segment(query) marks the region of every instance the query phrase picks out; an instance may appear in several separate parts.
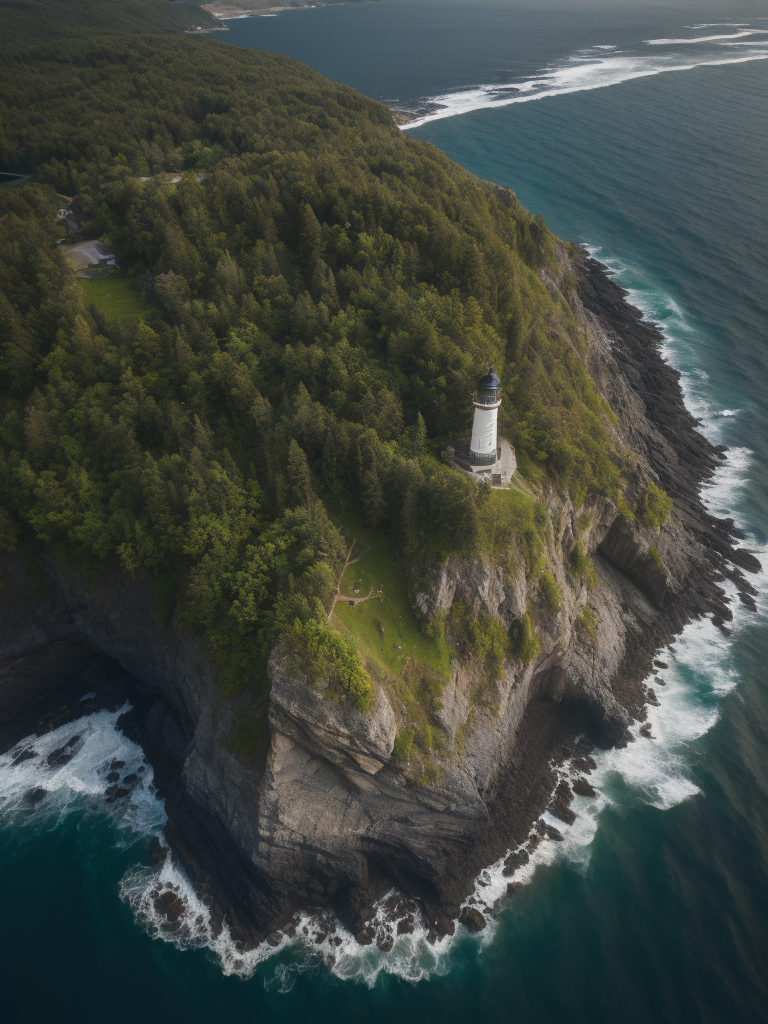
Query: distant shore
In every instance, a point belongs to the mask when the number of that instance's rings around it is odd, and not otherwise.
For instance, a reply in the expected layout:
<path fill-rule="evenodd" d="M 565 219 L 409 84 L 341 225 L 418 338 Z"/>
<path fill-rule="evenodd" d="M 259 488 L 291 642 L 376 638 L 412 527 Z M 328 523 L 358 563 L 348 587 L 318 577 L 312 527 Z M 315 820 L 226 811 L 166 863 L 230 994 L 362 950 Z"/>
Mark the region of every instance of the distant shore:
<path fill-rule="evenodd" d="M 200 5 L 219 20 L 228 20 L 254 16 L 271 16 L 287 11 L 341 5 L 338 3 L 327 3 L 322 2 L 312 3 L 301 0 L 274 5 L 268 0 L 236 0 L 232 2 L 228 0 L 214 0 L 214 2 Z"/>

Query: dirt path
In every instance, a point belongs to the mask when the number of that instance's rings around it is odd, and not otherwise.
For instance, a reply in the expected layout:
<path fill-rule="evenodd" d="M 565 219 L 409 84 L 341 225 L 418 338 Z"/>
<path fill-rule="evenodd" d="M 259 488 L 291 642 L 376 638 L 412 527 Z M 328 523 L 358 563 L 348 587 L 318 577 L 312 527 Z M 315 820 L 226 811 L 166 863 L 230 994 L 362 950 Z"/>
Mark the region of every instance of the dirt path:
<path fill-rule="evenodd" d="M 345 562 L 339 576 L 339 580 L 336 593 L 333 598 L 331 607 L 328 616 L 329 622 L 334 612 L 336 603 L 340 602 L 354 605 L 381 596 L 379 591 L 374 592 L 372 585 L 369 594 L 364 597 L 350 596 L 341 593 L 341 589 L 343 578 L 347 568 L 358 561 L 368 549 L 364 547 L 353 559 L 352 555 L 358 542 L 354 540 L 347 554 Z"/>

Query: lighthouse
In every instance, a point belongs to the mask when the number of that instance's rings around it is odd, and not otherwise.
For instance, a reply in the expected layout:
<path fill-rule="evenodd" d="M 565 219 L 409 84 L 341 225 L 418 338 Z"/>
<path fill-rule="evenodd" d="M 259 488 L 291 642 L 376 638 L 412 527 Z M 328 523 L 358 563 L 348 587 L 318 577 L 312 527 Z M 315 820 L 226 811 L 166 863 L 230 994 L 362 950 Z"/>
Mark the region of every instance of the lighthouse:
<path fill-rule="evenodd" d="M 509 487 L 516 469 L 515 450 L 507 439 L 498 437 L 497 422 L 499 408 L 501 404 L 501 382 L 491 366 L 478 382 L 476 394 L 472 401 L 474 412 L 471 436 L 458 440 L 443 453 L 446 462 L 454 468 L 468 475 L 477 482 L 485 482 L 496 488 Z"/>
<path fill-rule="evenodd" d="M 473 401 L 474 415 L 470 447 L 470 456 L 475 465 L 490 465 L 497 462 L 497 422 L 498 410 L 501 404 L 501 382 L 491 366 L 478 383 L 477 394 Z"/>

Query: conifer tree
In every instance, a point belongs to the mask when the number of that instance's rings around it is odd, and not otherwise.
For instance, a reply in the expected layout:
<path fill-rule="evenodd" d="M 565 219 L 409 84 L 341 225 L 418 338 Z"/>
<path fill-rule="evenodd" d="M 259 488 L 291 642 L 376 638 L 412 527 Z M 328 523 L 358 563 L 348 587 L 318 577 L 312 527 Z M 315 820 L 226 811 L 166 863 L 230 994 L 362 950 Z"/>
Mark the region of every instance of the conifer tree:
<path fill-rule="evenodd" d="M 374 468 L 370 467 L 363 473 L 363 501 L 368 525 L 375 528 L 381 522 L 386 506 L 383 489 L 378 474 Z"/>
<path fill-rule="evenodd" d="M 289 445 L 287 465 L 288 482 L 290 501 L 294 507 L 298 506 L 309 507 L 314 496 L 310 471 L 305 452 L 294 438 Z"/>

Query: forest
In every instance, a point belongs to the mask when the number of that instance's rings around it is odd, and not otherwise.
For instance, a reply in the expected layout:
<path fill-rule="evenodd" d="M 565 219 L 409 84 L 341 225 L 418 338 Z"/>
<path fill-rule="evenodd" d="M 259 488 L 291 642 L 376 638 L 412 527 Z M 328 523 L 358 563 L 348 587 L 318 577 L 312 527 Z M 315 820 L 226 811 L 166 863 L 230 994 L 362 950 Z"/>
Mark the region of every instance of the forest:
<path fill-rule="evenodd" d="M 340 524 L 350 517 L 386 534 L 411 565 L 490 550 L 489 492 L 442 463 L 439 452 L 468 429 L 474 385 L 491 362 L 503 381 L 500 430 L 515 446 L 522 475 L 533 487 L 547 483 L 581 503 L 589 492 L 620 497 L 623 455 L 613 442 L 612 415 L 584 367 L 587 342 L 562 291 L 544 286 L 538 271 L 557 260 L 557 242 L 509 191 L 477 180 L 432 146 L 404 136 L 386 108 L 288 59 L 193 35 L 166 34 L 204 16 L 198 9 L 159 0 L 122 0 L 120 32 L 106 32 L 90 0 L 66 0 L 66 29 L 55 34 L 46 20 L 49 1 L 1 2 L 4 58 L 0 72 L 0 171 L 31 176 L 23 187 L 0 189 L 0 548 L 45 544 L 96 574 L 123 571 L 152 581 L 160 615 L 202 636 L 215 654 L 228 692 L 262 685 L 266 656 L 282 638 L 305 667 L 364 710 L 371 701 L 371 685 L 352 639 L 328 623 L 328 612 L 349 543 Z M 76 237 L 106 239 L 120 268 L 112 274 L 132 296 L 130 313 L 115 318 L 74 273 L 59 244 L 65 237 L 54 211 L 73 196 L 84 226 Z M 26 32 L 31 15 L 39 16 L 40 32 Z"/>

